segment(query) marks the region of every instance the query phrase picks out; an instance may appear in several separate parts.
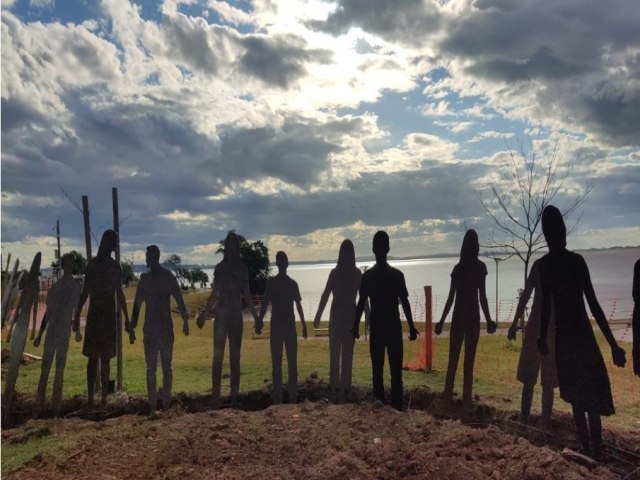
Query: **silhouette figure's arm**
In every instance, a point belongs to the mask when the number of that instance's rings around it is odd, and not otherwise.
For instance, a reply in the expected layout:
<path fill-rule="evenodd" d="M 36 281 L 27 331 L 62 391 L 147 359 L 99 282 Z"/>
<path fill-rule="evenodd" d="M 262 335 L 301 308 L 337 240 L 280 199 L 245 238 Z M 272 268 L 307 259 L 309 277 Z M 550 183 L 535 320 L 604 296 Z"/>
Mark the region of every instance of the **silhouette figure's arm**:
<path fill-rule="evenodd" d="M 73 332 L 79 332 L 80 326 L 80 316 L 85 303 L 89 295 L 89 287 L 88 285 L 91 280 L 90 277 L 85 276 L 85 278 L 77 307 L 75 313 L 73 325 Z"/>
<path fill-rule="evenodd" d="M 632 327 L 633 341 L 632 345 L 633 365 L 634 373 L 638 376 L 640 376 L 640 259 L 635 264 L 634 268 L 633 287 L 632 293 L 634 302 L 634 306 L 632 322 Z"/>
<path fill-rule="evenodd" d="M 485 319 L 487 323 L 487 329 L 489 333 L 494 333 L 497 325 L 492 321 L 491 316 L 489 310 L 487 298 L 486 293 L 485 280 L 484 278 L 480 285 L 479 292 L 480 305 L 482 309 Z"/>
<path fill-rule="evenodd" d="M 268 279 L 266 284 L 265 291 L 261 305 L 260 312 L 256 321 L 254 329 L 257 334 L 261 333 L 263 326 L 263 319 L 266 313 L 269 303 L 271 300 L 270 295 L 271 297 L 270 290 L 270 280 Z"/>
<path fill-rule="evenodd" d="M 203 328 L 207 315 L 210 315 L 210 313 L 213 308 L 213 306 L 219 296 L 219 288 L 215 276 L 214 272 L 214 284 L 206 305 L 202 312 L 198 316 L 196 323 L 199 328 Z"/>
<path fill-rule="evenodd" d="M 525 287 L 520 296 L 512 323 L 509 330 L 508 336 L 511 340 L 515 339 L 516 329 L 518 321 L 523 317 L 524 311 L 529 300 L 532 292 L 536 283 L 534 276 L 540 275 L 537 271 L 537 265 L 535 262 L 525 283 Z"/>
<path fill-rule="evenodd" d="M 243 295 L 245 302 L 249 309 L 251 314 L 254 319 L 254 322 L 256 322 L 258 317 L 253 303 L 253 299 L 251 295 L 248 279 L 248 271 L 246 272 L 243 290 Z"/>
<path fill-rule="evenodd" d="M 634 264 L 634 272 L 633 281 L 632 294 L 634 303 L 639 304 L 640 302 L 640 259 Z"/>
<path fill-rule="evenodd" d="M 39 300 L 38 302 L 39 292 L 39 283 L 38 281 L 38 286 L 35 291 L 35 296 L 33 302 L 33 306 L 32 327 L 30 339 L 34 341 L 37 320 L 38 308 Z"/>
<path fill-rule="evenodd" d="M 129 318 L 127 304 L 123 289 L 119 282 L 116 292 L 120 308 L 125 318 L 125 327 L 130 324 Z"/>
<path fill-rule="evenodd" d="M 146 282 L 145 279 L 141 279 L 139 284 L 136 290 L 135 300 L 132 308 L 132 312 L 130 325 L 130 329 L 134 329 L 137 328 L 138 321 L 140 310 L 141 305 L 144 301 L 144 296 L 143 292 L 145 287 Z"/>
<path fill-rule="evenodd" d="M 359 338 L 359 326 L 362 314 L 363 313 L 368 296 L 364 290 L 361 285 L 358 302 L 356 307 L 355 318 L 354 324 L 352 328 L 352 333 L 355 338 Z"/>
<path fill-rule="evenodd" d="M 539 336 L 536 342 L 540 353 L 544 354 L 548 354 L 548 347 L 546 343 L 547 335 L 551 312 L 552 295 L 548 285 L 548 281 L 544 278 L 542 270 L 540 273 L 541 279 L 540 281 L 542 297 L 540 328 Z"/>
<path fill-rule="evenodd" d="M 403 311 L 408 323 L 410 332 L 409 336 L 410 340 L 415 340 L 419 333 L 414 324 L 411 310 L 409 300 L 408 302 L 408 297 L 401 297 L 401 303 Z"/>
<path fill-rule="evenodd" d="M 588 267 L 582 258 L 578 273 L 587 302 L 596 322 L 612 349 L 618 346 L 614 336 L 613 335 L 604 313 L 596 297 L 590 278 Z"/>
<path fill-rule="evenodd" d="M 449 292 L 440 321 L 436 324 L 435 329 L 435 333 L 439 335 L 442 331 L 442 328 L 445 320 L 450 310 L 454 300 L 455 296 L 455 287 L 454 282 L 452 277 Z"/>
<path fill-rule="evenodd" d="M 46 310 L 42 320 L 38 334 L 35 339 L 34 342 L 34 346 L 38 347 L 40 343 L 45 330 L 48 324 L 47 312 Z"/>
<path fill-rule="evenodd" d="M 316 314 L 313 322 L 316 329 L 320 324 L 321 317 L 327 303 L 332 290 L 332 282 L 334 271 L 332 270 L 329 275 L 325 288 L 322 294 Z"/>
<path fill-rule="evenodd" d="M 295 302 L 297 311 L 300 318 L 302 324 L 302 328 L 303 338 L 306 339 L 307 337 L 307 329 L 305 321 L 303 309 L 301 303 L 300 299 L 296 299 Z"/>

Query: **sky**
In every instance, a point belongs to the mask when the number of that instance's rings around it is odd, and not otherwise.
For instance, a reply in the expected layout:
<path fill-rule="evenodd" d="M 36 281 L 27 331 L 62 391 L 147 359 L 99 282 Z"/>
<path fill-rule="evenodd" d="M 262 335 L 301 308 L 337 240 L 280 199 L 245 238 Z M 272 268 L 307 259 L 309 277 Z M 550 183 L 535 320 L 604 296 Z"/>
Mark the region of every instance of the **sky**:
<path fill-rule="evenodd" d="M 338 0 L 137 0 L 2 0 L 1 75 L 1 251 L 25 259 L 42 250 L 44 266 L 54 259 L 56 219 L 61 221 L 62 251 L 84 250 L 83 220 L 78 207 L 82 195 L 88 195 L 95 238 L 112 225 L 111 187 L 118 187 L 122 257 L 141 264 L 147 244 L 157 244 L 164 255 L 179 254 L 184 263 L 216 264 L 218 242 L 232 228 L 250 240 L 263 240 L 272 252 L 285 249 L 291 261 L 335 259 L 342 239 L 353 239 L 358 257 L 370 255 L 372 235 L 380 228 L 390 232 L 392 256 L 407 256 L 459 251 L 465 228 L 476 228 L 484 245 L 497 235 L 479 200 L 491 198 L 491 187 L 505 191 L 504 168 L 513 159 L 520 168 L 535 155 L 539 164 L 556 157 L 559 175 L 569 172 L 553 202 L 562 207 L 587 189 L 591 191 L 573 217 L 580 221 L 568 241 L 571 249 L 640 245 L 640 13 L 636 0 Z"/>

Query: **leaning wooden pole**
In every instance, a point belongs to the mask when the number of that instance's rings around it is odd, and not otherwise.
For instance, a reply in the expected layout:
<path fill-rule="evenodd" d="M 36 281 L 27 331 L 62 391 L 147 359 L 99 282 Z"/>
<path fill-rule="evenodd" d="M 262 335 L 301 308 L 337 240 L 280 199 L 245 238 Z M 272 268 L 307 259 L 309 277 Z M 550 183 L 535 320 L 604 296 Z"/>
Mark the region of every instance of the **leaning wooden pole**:
<path fill-rule="evenodd" d="M 88 196 L 84 195 L 86 196 L 82 196 L 82 207 L 84 223 L 85 242 L 87 262 L 89 262 L 92 258 L 91 241 L 91 237 L 90 220 L 89 211 Z"/>
<path fill-rule="evenodd" d="M 428 372 L 432 371 L 433 346 L 432 341 L 433 320 L 432 313 L 432 286 L 424 286 L 425 302 L 425 330 L 424 334 L 425 366 L 425 371 Z"/>
<path fill-rule="evenodd" d="M 122 350 L 123 346 L 122 333 L 122 319 L 120 307 L 116 298 L 116 332 L 117 354 L 117 367 L 116 388 L 117 392 L 122 390 L 123 378 L 123 357 Z M 114 226 L 114 230 L 118 237 L 118 241 L 115 252 L 116 261 L 120 263 L 119 219 L 118 198 L 118 193 L 117 188 L 113 187 L 112 190 L 113 218 Z"/>

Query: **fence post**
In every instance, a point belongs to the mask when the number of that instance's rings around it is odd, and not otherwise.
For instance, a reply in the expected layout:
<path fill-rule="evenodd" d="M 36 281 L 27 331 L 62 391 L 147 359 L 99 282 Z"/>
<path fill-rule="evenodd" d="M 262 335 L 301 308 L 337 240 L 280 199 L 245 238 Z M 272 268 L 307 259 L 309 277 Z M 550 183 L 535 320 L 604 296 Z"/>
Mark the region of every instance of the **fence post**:
<path fill-rule="evenodd" d="M 432 326 L 433 322 L 432 313 L 432 286 L 424 286 L 425 302 L 425 320 L 424 343 L 425 357 L 425 371 L 428 372 L 432 371 L 432 355 L 433 351 L 432 346 L 432 332 L 433 328 Z"/>

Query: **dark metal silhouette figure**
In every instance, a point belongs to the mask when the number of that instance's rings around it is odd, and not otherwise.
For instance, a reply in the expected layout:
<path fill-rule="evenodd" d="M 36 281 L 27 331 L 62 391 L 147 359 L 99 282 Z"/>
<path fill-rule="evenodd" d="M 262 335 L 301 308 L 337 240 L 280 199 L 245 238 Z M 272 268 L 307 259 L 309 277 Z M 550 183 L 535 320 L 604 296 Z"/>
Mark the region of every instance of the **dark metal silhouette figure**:
<path fill-rule="evenodd" d="M 634 306 L 632 323 L 633 339 L 633 348 L 632 352 L 633 360 L 633 368 L 635 375 L 640 376 L 640 259 L 635 264 L 634 268 L 633 287 L 632 293 L 634 302 Z"/>
<path fill-rule="evenodd" d="M 122 287 L 122 272 L 120 264 L 110 256 L 115 250 L 118 243 L 118 236 L 114 230 L 106 230 L 102 236 L 97 256 L 88 262 L 83 287 L 75 316 L 73 329 L 76 333 L 76 340 L 81 342 L 80 327 L 80 314 L 87 299 L 90 299 L 86 322 L 85 335 L 82 353 L 88 358 L 87 371 L 88 403 L 89 409 L 94 407 L 94 389 L 98 364 L 100 364 L 101 378 L 101 404 L 106 405 L 109 386 L 110 359 L 116 355 L 116 303 L 125 316 L 125 329 L 129 331 L 129 321 L 125 297 Z"/>
<path fill-rule="evenodd" d="M 9 418 L 11 413 L 20 364 L 26 343 L 27 336 L 29 329 L 29 321 L 31 313 L 33 318 L 37 318 L 39 289 L 39 277 L 41 261 L 41 254 L 39 251 L 34 257 L 29 273 L 23 279 L 22 291 L 17 306 L 12 324 L 12 330 L 10 342 L 10 350 L 9 365 L 5 382 L 4 400 L 2 406 L 2 414 L 3 418 Z"/>
<path fill-rule="evenodd" d="M 479 249 L 479 243 L 477 233 L 473 230 L 468 230 L 465 234 L 461 248 L 460 261 L 454 268 L 451 274 L 451 282 L 449 294 L 440 320 L 435 326 L 435 331 L 437 335 L 441 334 L 444 322 L 455 300 L 450 332 L 450 344 L 449 357 L 443 397 L 445 405 L 448 409 L 452 405 L 453 387 L 458 362 L 463 342 L 465 346 L 463 377 L 463 408 L 466 413 L 470 412 L 472 401 L 473 374 L 475 355 L 480 333 L 480 306 L 487 323 L 487 330 L 491 335 L 496 329 L 496 324 L 491 320 L 486 296 L 485 283 L 487 272 L 486 265 L 478 259 Z"/>
<path fill-rule="evenodd" d="M 583 257 L 566 249 L 566 228 L 560 211 L 552 205 L 545 207 L 542 216 L 542 229 L 550 252 L 540 260 L 540 267 L 543 298 L 540 337 L 537 341 L 540 352 L 545 354 L 549 351 L 546 341 L 552 306 L 555 310 L 556 328 L 555 344 L 556 362 L 561 398 L 571 404 L 578 437 L 586 453 L 598 458 L 601 452 L 602 435 L 601 416 L 614 414 L 614 408 L 609 380 L 606 367 L 585 308 L 584 296 L 595 319 L 611 348 L 614 364 L 620 367 L 625 365 L 625 351 L 618 346 L 596 297 L 590 278 L 589 271 Z"/>
<path fill-rule="evenodd" d="M 314 320 L 314 327 L 319 327 L 322 314 L 326 306 L 329 296 L 333 295 L 331 306 L 329 324 L 329 339 L 330 355 L 329 384 L 332 397 L 338 401 L 343 401 L 351 390 L 353 353 L 355 340 L 351 332 L 356 309 L 356 299 L 361 282 L 362 274 L 361 270 L 356 266 L 354 245 L 350 240 L 346 239 L 341 243 L 337 265 L 330 273 Z M 365 306 L 365 316 L 369 317 L 368 302 Z"/>
<path fill-rule="evenodd" d="M 272 397 L 274 405 L 282 403 L 282 361 L 283 345 L 286 352 L 288 371 L 288 391 L 289 403 L 297 403 L 298 374 L 297 369 L 297 335 L 295 325 L 294 303 L 302 324 L 302 338 L 307 339 L 307 332 L 298 284 L 285 273 L 288 267 L 288 259 L 285 252 L 279 251 L 276 255 L 277 275 L 268 279 L 260 312 L 255 329 L 256 333 L 260 334 L 263 327 L 263 319 L 270 302 L 272 306 L 272 312 L 270 324 L 270 344 L 272 363 L 273 389 Z"/>
<path fill-rule="evenodd" d="M 53 387 L 52 403 L 54 415 L 59 416 L 62 397 L 64 372 L 69 344 L 74 311 L 78 304 L 82 288 L 79 282 L 73 278 L 72 274 L 75 262 L 74 258 L 70 255 L 63 258 L 62 267 L 65 274 L 50 289 L 47 296 L 46 311 L 42 321 L 38 335 L 33 342 L 36 347 L 40 345 L 45 329 L 47 333 L 44 345 L 44 350 L 41 368 L 41 373 L 36 398 L 39 405 L 44 405 L 49 375 L 55 356 L 56 369 Z"/>
<path fill-rule="evenodd" d="M 383 377 L 385 349 L 388 356 L 391 375 L 391 405 L 398 410 L 403 409 L 403 386 L 402 382 L 403 344 L 402 329 L 398 307 L 399 300 L 409 326 L 409 340 L 414 341 L 419 334 L 413 322 L 404 275 L 397 269 L 387 264 L 387 256 L 390 249 L 388 233 L 379 230 L 373 237 L 373 252 L 377 262 L 363 274 L 352 332 L 354 338 L 359 338 L 359 323 L 368 298 L 371 303 L 370 326 L 370 352 L 372 364 L 372 380 L 374 397 L 381 402 L 385 402 L 385 395 Z"/>
<path fill-rule="evenodd" d="M 215 267 L 212 291 L 205 308 L 197 319 L 197 326 L 202 329 L 207 315 L 214 316 L 213 336 L 214 350 L 212 365 L 212 395 L 214 406 L 218 404 L 221 387 L 222 370 L 226 340 L 229 339 L 230 383 L 231 400 L 235 404 L 239 392 L 240 374 L 240 356 L 243 328 L 243 299 L 257 323 L 257 317 L 251 296 L 247 266 L 240 257 L 240 242 L 238 236 L 233 232 L 229 232 L 225 240 L 224 256 L 222 261 Z"/>
<path fill-rule="evenodd" d="M 160 356 L 163 375 L 162 398 L 162 407 L 166 410 L 170 406 L 172 386 L 172 356 L 174 339 L 173 324 L 170 301 L 172 296 L 176 301 L 183 320 L 183 334 L 189 335 L 188 315 L 177 279 L 171 272 L 160 265 L 160 249 L 155 245 L 147 246 L 146 255 L 146 262 L 149 272 L 141 275 L 134 303 L 129 334 L 131 343 L 135 342 L 135 329 L 137 325 L 141 303 L 146 304 L 143 332 L 143 342 L 147 369 L 146 373 L 148 400 L 151 414 L 155 411 L 157 406 L 156 373 L 158 360 Z"/>
<path fill-rule="evenodd" d="M 550 347 L 548 355 L 541 355 L 538 350 L 536 342 L 540 329 L 541 318 L 542 298 L 540 272 L 540 260 L 536 260 L 532 266 L 518 303 L 512 324 L 508 330 L 508 339 L 515 340 L 518 323 L 522 317 L 527 303 L 533 291 L 535 292 L 530 314 L 525 328 L 516 377 L 523 384 L 521 406 L 521 421 L 527 424 L 529 417 L 533 399 L 534 388 L 540 371 L 542 391 L 542 422 L 545 426 L 549 425 L 554 399 L 554 388 L 558 387 L 558 382 L 555 361 L 555 325 L 554 314 L 551 315 L 547 334 L 547 343 Z"/>

